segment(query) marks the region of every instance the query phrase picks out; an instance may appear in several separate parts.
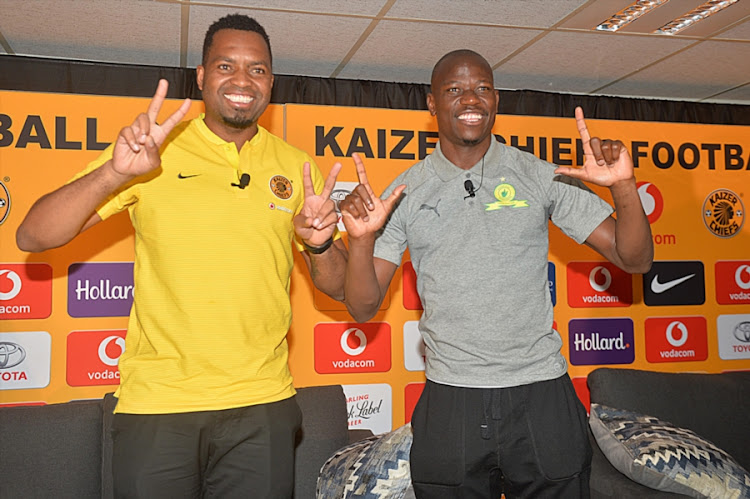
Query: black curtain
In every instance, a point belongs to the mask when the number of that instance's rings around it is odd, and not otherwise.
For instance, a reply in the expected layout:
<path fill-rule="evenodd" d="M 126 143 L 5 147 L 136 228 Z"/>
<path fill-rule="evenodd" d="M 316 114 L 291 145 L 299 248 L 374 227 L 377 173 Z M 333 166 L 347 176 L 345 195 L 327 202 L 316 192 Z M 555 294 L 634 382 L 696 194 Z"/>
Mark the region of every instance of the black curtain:
<path fill-rule="evenodd" d="M 115 64 L 0 55 L 0 90 L 7 90 L 148 97 L 153 94 L 158 78 L 166 78 L 170 83 L 168 97 L 201 99 L 195 80 L 195 69 Z M 698 103 L 677 101 L 563 94 L 524 90 L 501 90 L 498 112 L 502 114 L 559 117 L 572 117 L 575 106 L 583 106 L 587 116 L 599 119 L 738 125 L 750 125 L 750 106 L 742 105 Z M 271 102 L 282 104 L 289 103 L 419 110 L 426 109 L 426 96 L 429 91 L 428 85 L 285 75 L 276 75 Z"/>

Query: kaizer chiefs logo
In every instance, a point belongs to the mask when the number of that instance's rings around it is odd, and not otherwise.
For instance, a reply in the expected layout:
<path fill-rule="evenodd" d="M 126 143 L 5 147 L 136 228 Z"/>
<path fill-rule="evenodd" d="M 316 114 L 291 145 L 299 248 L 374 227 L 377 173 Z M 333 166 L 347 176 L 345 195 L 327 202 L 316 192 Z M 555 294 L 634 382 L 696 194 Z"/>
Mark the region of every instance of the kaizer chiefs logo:
<path fill-rule="evenodd" d="M 6 186 L 0 180 L 0 225 L 2 225 L 8 217 L 10 210 L 11 201 L 10 194 Z M 8 180 L 6 176 L 6 181 Z"/>
<path fill-rule="evenodd" d="M 291 183 L 286 177 L 279 175 L 274 175 L 271 179 L 269 184 L 270 188 L 274 195 L 281 199 L 285 200 L 290 198 L 293 191 Z"/>
<path fill-rule="evenodd" d="M 744 206 L 739 196 L 732 191 L 727 189 L 718 189 L 709 194 L 703 204 L 703 219 L 706 226 L 713 234 L 719 237 L 726 238 L 732 237 L 738 233 L 742 227 L 744 222 Z"/>

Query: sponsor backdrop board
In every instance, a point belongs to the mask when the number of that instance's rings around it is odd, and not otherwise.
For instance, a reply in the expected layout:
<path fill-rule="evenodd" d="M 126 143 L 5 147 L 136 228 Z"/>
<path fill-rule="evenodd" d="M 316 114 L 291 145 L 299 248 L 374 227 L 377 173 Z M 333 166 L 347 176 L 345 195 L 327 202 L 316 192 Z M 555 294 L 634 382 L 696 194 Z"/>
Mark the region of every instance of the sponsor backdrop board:
<path fill-rule="evenodd" d="M 548 272 L 557 328 L 579 397 L 588 404 L 585 376 L 599 365 L 673 372 L 716 372 L 750 369 L 750 237 L 744 220 L 750 185 L 750 148 L 748 127 L 587 120 L 593 135 L 622 138 L 636 161 L 640 197 L 651 223 L 655 246 L 655 265 L 649 273 L 631 277 L 585 246 L 579 246 L 553 227 Z M 149 99 L 9 92 L 0 93 L 0 404 L 52 403 L 100 397 L 118 384 L 117 360 L 122 351 L 132 291 L 132 228 L 123 213 L 89 230 L 67 246 L 39 254 L 25 254 L 16 248 L 13 234 L 34 200 L 65 182 L 92 160 L 146 104 Z M 350 426 L 384 432 L 408 422 L 424 382 L 424 348 L 417 329 L 422 306 L 415 289 L 416 278 L 407 253 L 379 313 L 367 324 L 354 323 L 342 305 L 314 290 L 298 254 L 292 278 L 293 326 L 289 336 L 291 366 L 297 386 L 342 384 L 349 403 Z M 358 183 L 351 155 L 354 151 L 364 156 L 370 181 L 378 193 L 399 173 L 434 149 L 437 139 L 436 124 L 426 111 L 287 105 L 273 105 L 260 123 L 315 157 L 324 174 L 339 160 L 344 165 L 333 197 L 341 199 Z M 499 140 L 561 165 L 576 165 L 582 160 L 574 119 L 500 116 L 494 130 Z M 180 104 L 176 101 L 166 102 L 164 116 Z M 203 110 L 201 102 L 191 107 L 191 118 Z M 609 200 L 607 190 L 594 189 Z M 476 276 L 483 280 L 503 276 Z"/>

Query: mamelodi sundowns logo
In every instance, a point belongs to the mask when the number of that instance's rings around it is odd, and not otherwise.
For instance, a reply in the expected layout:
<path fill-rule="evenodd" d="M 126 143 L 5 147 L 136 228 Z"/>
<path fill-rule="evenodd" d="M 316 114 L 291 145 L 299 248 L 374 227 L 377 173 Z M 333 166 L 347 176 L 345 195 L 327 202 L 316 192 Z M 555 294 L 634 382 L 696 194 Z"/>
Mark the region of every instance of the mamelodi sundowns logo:
<path fill-rule="evenodd" d="M 70 265 L 68 279 L 68 312 L 71 317 L 116 317 L 129 315 L 133 299 L 133 262 L 95 262 L 93 263 L 77 263 Z"/>
<path fill-rule="evenodd" d="M 75 331 L 70 333 L 67 338 L 66 377 L 69 386 L 119 385 L 120 377 L 118 366 L 119 359 L 125 348 L 125 338 L 126 330 L 102 330 L 98 331 Z"/>
<path fill-rule="evenodd" d="M 49 385 L 50 377 L 51 347 L 51 337 L 49 333 L 44 331 L 34 331 L 30 332 L 16 332 L 0 333 L 0 390 L 26 389 L 43 388 Z"/>
<path fill-rule="evenodd" d="M 391 333 L 390 324 L 383 322 L 370 322 L 362 324 L 350 323 L 318 323 L 314 329 L 314 341 L 315 371 L 321 374 L 360 373 L 367 372 L 388 372 L 391 368 Z"/>
<path fill-rule="evenodd" d="M 391 386 L 387 384 L 362 384 L 358 385 L 342 385 L 347 400 L 348 424 L 349 429 L 370 429 L 375 435 L 392 431 L 392 393 Z"/>
<path fill-rule="evenodd" d="M 632 276 L 609 262 L 572 262 L 567 265 L 567 279 L 568 301 L 569 306 L 574 308 L 593 307 L 627 307 L 631 305 L 633 300 L 632 285 Z"/>
<path fill-rule="evenodd" d="M 705 317 L 695 316 L 688 317 L 669 317 L 647 318 L 645 322 L 645 344 L 647 361 L 651 363 L 670 362 L 701 361 L 706 360 L 708 355 L 707 336 L 707 323 Z"/>
<path fill-rule="evenodd" d="M 717 303 L 722 304 L 750 304 L 750 260 L 742 261 L 720 261 L 715 263 L 716 297 Z"/>
<path fill-rule="evenodd" d="M 569 357 L 572 365 L 624 364 L 628 364 L 634 362 L 634 333 L 632 320 L 628 318 L 604 318 L 600 319 L 573 319 L 569 321 Z"/>
<path fill-rule="evenodd" d="M 51 313 L 52 291 L 52 268 L 48 264 L 40 263 L 1 263 L 0 268 L 0 319 L 43 319 L 49 317 Z"/>

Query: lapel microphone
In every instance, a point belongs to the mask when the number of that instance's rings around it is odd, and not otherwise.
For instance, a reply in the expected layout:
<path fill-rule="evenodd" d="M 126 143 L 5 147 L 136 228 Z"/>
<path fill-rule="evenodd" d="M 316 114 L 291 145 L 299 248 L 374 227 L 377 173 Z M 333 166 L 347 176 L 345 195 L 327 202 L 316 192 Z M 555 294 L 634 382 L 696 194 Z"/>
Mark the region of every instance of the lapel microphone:
<path fill-rule="evenodd" d="M 248 173 L 244 173 L 240 176 L 239 183 L 233 183 L 230 185 L 237 187 L 241 189 L 245 189 L 249 184 L 250 180 L 250 176 Z"/>
<path fill-rule="evenodd" d="M 481 171 L 480 182 L 479 186 L 475 188 L 473 184 L 470 179 L 465 180 L 464 184 L 464 188 L 468 194 L 463 198 L 465 199 L 469 198 L 473 198 L 476 196 L 476 192 L 480 189 L 483 182 L 483 178 L 484 160 L 486 153 L 482 158 Z"/>

